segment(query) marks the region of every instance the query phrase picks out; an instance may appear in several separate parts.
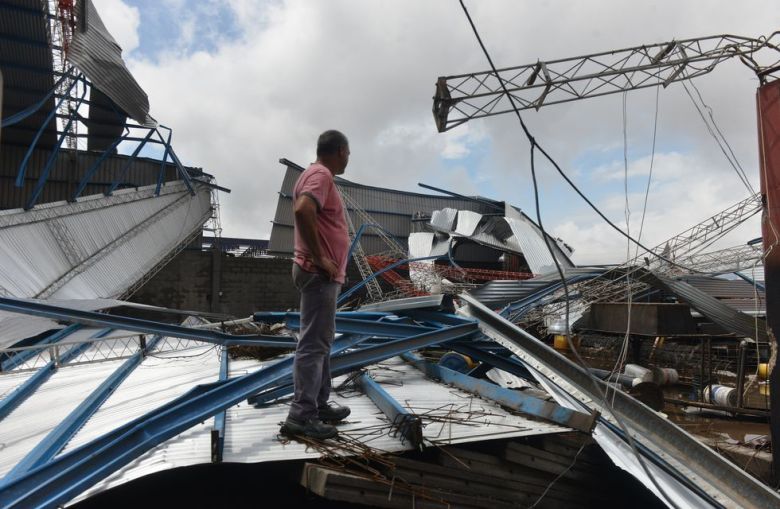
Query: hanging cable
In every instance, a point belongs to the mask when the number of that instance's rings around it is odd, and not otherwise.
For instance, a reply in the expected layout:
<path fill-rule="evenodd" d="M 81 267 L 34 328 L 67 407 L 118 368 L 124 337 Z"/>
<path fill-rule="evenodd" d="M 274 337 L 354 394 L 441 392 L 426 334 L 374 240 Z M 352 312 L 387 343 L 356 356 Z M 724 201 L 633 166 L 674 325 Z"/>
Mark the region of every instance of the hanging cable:
<path fill-rule="evenodd" d="M 474 34 L 494 74 L 498 80 L 511 105 L 522 128 L 530 143 L 530 165 L 533 184 L 535 205 L 538 223 L 546 246 L 553 260 L 564 290 L 565 308 L 566 313 L 565 322 L 567 339 L 570 335 L 570 314 L 569 291 L 565 276 L 552 248 L 542 222 L 540 210 L 538 188 L 534 160 L 535 150 L 539 150 L 563 177 L 612 227 L 644 249 L 649 253 L 654 253 L 637 242 L 606 218 L 576 187 L 563 172 L 555 161 L 538 144 L 526 126 L 512 95 L 507 90 L 505 82 L 500 76 L 463 0 L 458 0 L 468 20 Z M 595 376 L 591 372 L 590 379 L 603 403 L 617 423 L 643 470 L 658 492 L 666 501 L 669 505 L 677 509 L 677 505 L 660 485 L 648 467 L 638 450 L 635 442 L 622 420 L 613 410 Z M 585 363 L 574 344 L 570 340 L 569 345 L 577 360 L 587 373 L 590 373 Z"/>
<path fill-rule="evenodd" d="M 737 160 L 730 146 L 715 123 L 711 108 L 702 101 L 702 106 L 697 102 L 687 85 L 686 81 L 681 81 L 683 87 L 705 125 L 708 132 L 715 141 L 731 167 L 751 195 L 756 194 L 746 174 Z M 709 110 L 713 126 L 711 125 L 701 108 Z"/>

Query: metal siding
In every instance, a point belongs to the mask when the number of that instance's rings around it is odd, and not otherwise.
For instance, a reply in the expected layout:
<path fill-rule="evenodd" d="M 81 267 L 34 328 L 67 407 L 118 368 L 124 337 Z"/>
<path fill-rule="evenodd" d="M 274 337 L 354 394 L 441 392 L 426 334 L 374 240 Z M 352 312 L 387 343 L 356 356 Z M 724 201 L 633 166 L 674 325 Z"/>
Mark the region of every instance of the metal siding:
<path fill-rule="evenodd" d="M 377 222 L 395 236 L 401 245 L 406 246 L 408 236 L 413 230 L 412 215 L 419 212 L 429 215 L 435 210 L 447 207 L 484 213 L 494 211 L 490 206 L 469 200 L 444 196 L 429 195 L 360 185 L 338 177 L 335 181 L 349 196 Z M 286 225 L 292 225 L 294 221 L 291 198 L 293 187 L 302 170 L 291 166 L 286 166 L 285 174 L 282 184 L 271 234 L 269 251 L 281 254 L 291 254 L 293 250 L 293 238 Z M 388 247 L 379 238 L 371 237 L 370 233 L 365 235 L 361 243 L 365 251 L 369 254 L 387 251 Z M 350 213 L 357 228 L 363 223 L 354 213 Z"/>
<path fill-rule="evenodd" d="M 100 363 L 75 366 L 63 366 L 43 385 L 0 423 L 0 435 L 4 444 L 3 452 L 0 456 L 0 476 L 5 476 L 13 467 L 20 460 L 28 453 L 113 371 L 120 365 L 122 361 L 109 361 Z"/>
<path fill-rule="evenodd" d="M 0 216 L 0 221 L 7 226 L 0 228 L 0 253 L 4 262 L 0 267 L 0 285 L 8 294 L 18 297 L 35 297 L 47 289 L 47 296 L 55 298 L 81 298 L 116 297 L 153 267 L 160 259 L 208 219 L 211 210 L 210 191 L 201 187 L 196 197 L 190 197 L 180 183 L 168 189 L 165 195 L 154 197 L 151 188 L 138 193 L 145 198 L 126 201 L 127 192 L 120 192 L 110 198 L 98 196 L 73 204 L 53 204 L 31 211 L 10 211 Z M 96 209 L 73 213 L 92 200 L 102 200 L 105 204 Z M 75 268 L 74 276 L 58 289 L 48 287 Z M 166 206 L 180 199 L 178 203 L 165 210 Z M 63 245 L 60 239 L 66 239 L 70 245 Z M 139 227 L 148 218 L 150 223 Z"/>
<path fill-rule="evenodd" d="M 26 152 L 26 148 L 14 146 L 3 146 L 0 156 L 0 209 L 9 209 L 20 208 L 24 206 L 50 154 L 49 150 L 34 150 L 29 161 L 24 187 L 20 188 L 15 187 L 14 182 L 21 162 Z M 38 203 L 46 203 L 70 199 L 82 177 L 102 153 L 80 151 L 76 152 L 61 150 L 44 187 Z M 128 156 L 115 154 L 105 159 L 82 194 L 84 196 L 105 192 L 108 186 L 120 173 L 129 160 Z M 144 158 L 136 158 L 130 165 L 123 182 L 144 186 L 156 184 L 160 169 L 160 161 Z M 166 166 L 164 181 L 169 183 L 177 179 L 176 167 L 169 162 Z"/>

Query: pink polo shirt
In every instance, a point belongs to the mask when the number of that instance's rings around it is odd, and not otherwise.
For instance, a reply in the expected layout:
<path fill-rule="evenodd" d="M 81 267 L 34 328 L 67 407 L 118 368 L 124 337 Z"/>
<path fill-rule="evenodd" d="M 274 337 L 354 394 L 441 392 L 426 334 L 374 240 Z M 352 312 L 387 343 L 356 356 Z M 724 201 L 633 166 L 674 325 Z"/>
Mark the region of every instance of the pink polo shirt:
<path fill-rule="evenodd" d="M 306 195 L 313 199 L 317 205 L 316 225 L 322 254 L 335 262 L 339 269 L 336 281 L 344 285 L 348 253 L 350 242 L 343 204 L 334 182 L 333 174 L 323 164 L 313 163 L 301 174 L 296 183 L 293 192 L 294 203 L 301 196 Z M 303 269 L 310 272 L 318 272 L 317 268 L 313 265 L 309 248 L 305 243 L 296 224 L 294 235 L 294 261 Z"/>

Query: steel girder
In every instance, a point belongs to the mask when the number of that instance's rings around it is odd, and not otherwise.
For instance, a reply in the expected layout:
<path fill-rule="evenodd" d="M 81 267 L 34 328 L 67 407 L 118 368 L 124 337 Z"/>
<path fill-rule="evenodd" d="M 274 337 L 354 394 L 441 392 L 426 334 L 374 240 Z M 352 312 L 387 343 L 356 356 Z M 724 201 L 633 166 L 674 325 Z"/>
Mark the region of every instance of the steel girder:
<path fill-rule="evenodd" d="M 287 358 L 256 372 L 234 379 L 197 386 L 185 394 L 163 406 L 107 434 L 28 472 L 0 487 L 0 507 L 52 507 L 66 502 L 155 446 L 204 420 L 289 376 L 292 368 L 292 358 Z M 473 323 L 455 326 L 389 342 L 385 344 L 343 354 L 333 358 L 331 364 L 332 370 L 354 369 L 398 355 L 407 351 L 470 336 L 478 332 L 477 324 Z"/>
<path fill-rule="evenodd" d="M 657 490 L 656 482 L 664 482 L 666 496 L 684 497 L 686 501 L 694 500 L 703 507 L 725 505 L 752 508 L 780 507 L 780 496 L 678 427 L 629 395 L 617 391 L 609 392 L 609 405 L 604 398 L 608 386 L 574 363 L 466 294 L 461 296 L 466 304 L 462 312 L 479 320 L 481 331 L 509 349 L 543 379 L 552 393 L 568 401 L 570 405 L 602 412 L 594 433 L 597 441 L 609 431 L 624 441 L 628 440 L 619 423 L 625 426 L 636 444 L 645 466 L 653 473 L 653 484 L 643 480 L 648 488 Z M 608 449 L 622 445 L 607 439 L 601 445 Z M 633 474 L 641 479 L 646 473 L 638 471 Z"/>

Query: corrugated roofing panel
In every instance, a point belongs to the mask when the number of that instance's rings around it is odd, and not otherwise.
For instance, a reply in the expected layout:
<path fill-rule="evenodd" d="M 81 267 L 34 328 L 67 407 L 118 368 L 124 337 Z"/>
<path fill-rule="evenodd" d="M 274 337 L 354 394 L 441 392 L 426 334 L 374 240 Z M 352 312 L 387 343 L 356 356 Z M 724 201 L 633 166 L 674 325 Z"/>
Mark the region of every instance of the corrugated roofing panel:
<path fill-rule="evenodd" d="M 187 192 L 183 184 L 168 185 L 161 197 L 154 197 L 154 187 L 120 191 L 109 197 L 100 195 L 83 199 L 76 203 L 51 203 L 29 211 L 14 210 L 0 212 L 0 253 L 7 262 L 0 266 L 0 285 L 8 294 L 18 297 L 39 297 L 69 299 L 119 296 L 206 221 L 211 213 L 210 191 L 202 186 L 193 198 Z"/>
<path fill-rule="evenodd" d="M 122 361 L 107 362 L 75 366 L 64 366 L 9 415 L 0 422 L 0 442 L 4 445 L 0 457 L 0 476 L 4 476 L 74 409 L 111 373 L 120 365 Z M 0 375 L 1 380 L 7 375 Z"/>

